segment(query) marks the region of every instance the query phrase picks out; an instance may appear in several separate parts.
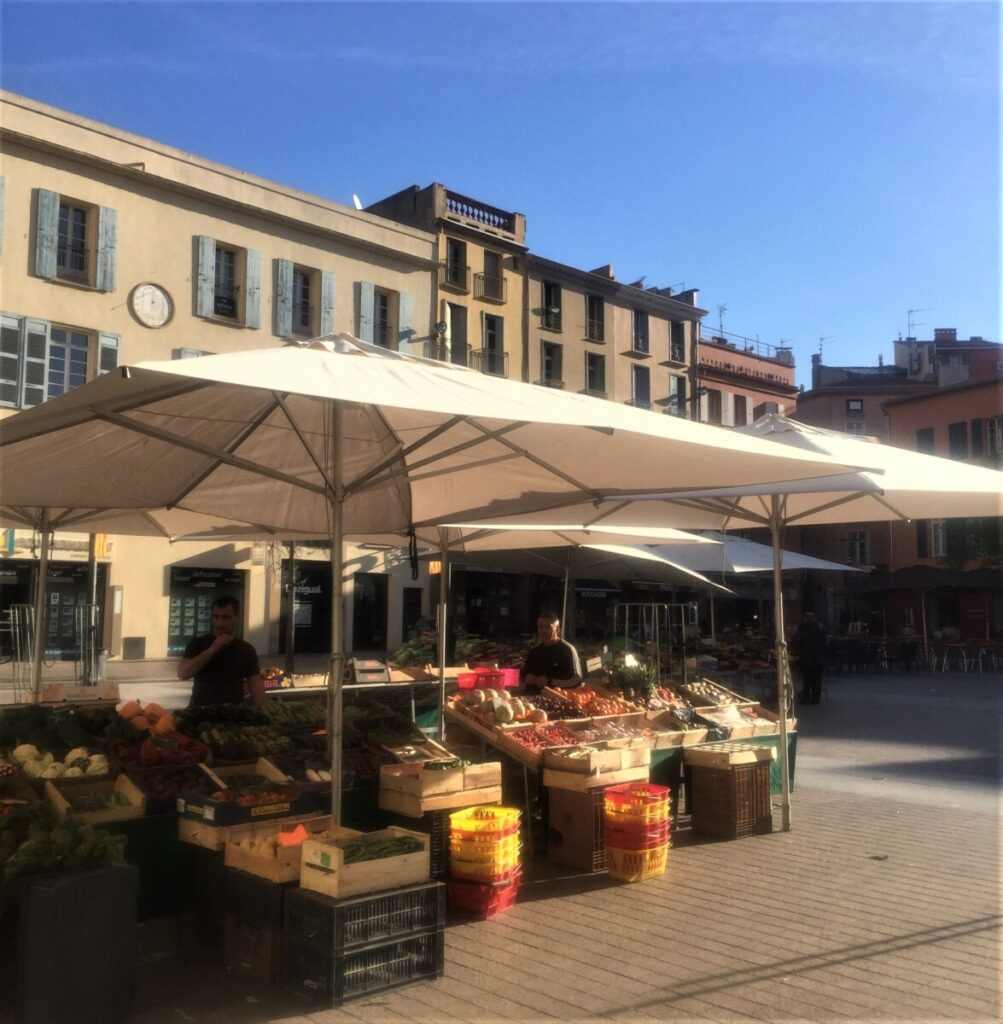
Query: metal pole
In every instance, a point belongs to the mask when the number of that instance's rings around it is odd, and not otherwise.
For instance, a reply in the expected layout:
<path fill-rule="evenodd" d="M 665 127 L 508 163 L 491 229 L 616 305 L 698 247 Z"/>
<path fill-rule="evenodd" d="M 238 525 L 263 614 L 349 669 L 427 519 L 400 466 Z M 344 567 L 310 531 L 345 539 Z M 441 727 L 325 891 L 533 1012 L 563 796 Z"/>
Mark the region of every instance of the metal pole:
<path fill-rule="evenodd" d="M 567 623 L 566 619 L 568 602 L 569 584 L 572 555 L 573 548 L 569 548 L 564 575 L 563 593 L 561 617 L 561 635 L 564 636 L 566 631 Z"/>
<path fill-rule="evenodd" d="M 782 581 L 781 512 L 779 495 L 772 495 L 770 521 L 773 555 L 773 576 L 775 607 L 775 639 L 780 747 L 782 831 L 791 831 L 791 810 L 787 722 L 788 700 L 791 689 L 788 656 L 784 627 Z"/>
<path fill-rule="evenodd" d="M 291 676 L 295 670 L 295 621 L 296 599 L 296 542 L 291 540 L 288 544 L 289 557 L 288 562 L 288 587 L 287 616 L 284 643 L 285 641 L 284 671 Z"/>
<path fill-rule="evenodd" d="M 97 682 L 97 639 L 96 635 L 97 625 L 97 534 L 91 533 L 88 537 L 87 602 L 94 610 L 92 620 L 89 616 L 84 625 L 83 664 L 82 663 L 83 683 L 89 685 Z"/>
<path fill-rule="evenodd" d="M 42 510 L 40 529 L 41 545 L 35 593 L 33 649 L 32 654 L 32 703 L 38 703 L 40 699 L 41 681 L 41 666 L 47 631 L 46 599 L 50 536 L 48 510 Z"/>
<path fill-rule="evenodd" d="M 334 484 L 334 494 L 329 495 L 332 589 L 331 629 L 332 643 L 329 683 L 329 708 L 332 792 L 331 813 L 334 824 L 341 824 L 342 767 L 343 677 L 345 662 L 344 617 L 344 488 L 341 478 L 341 408 L 335 405 L 332 410 L 330 435 L 332 469 L 331 478 Z"/>
<path fill-rule="evenodd" d="M 440 543 L 440 567 L 438 625 L 438 662 L 439 684 L 438 733 L 440 741 L 444 739 L 445 720 L 444 709 L 446 694 L 446 669 L 448 625 L 449 550 L 448 529 L 439 527 Z"/>

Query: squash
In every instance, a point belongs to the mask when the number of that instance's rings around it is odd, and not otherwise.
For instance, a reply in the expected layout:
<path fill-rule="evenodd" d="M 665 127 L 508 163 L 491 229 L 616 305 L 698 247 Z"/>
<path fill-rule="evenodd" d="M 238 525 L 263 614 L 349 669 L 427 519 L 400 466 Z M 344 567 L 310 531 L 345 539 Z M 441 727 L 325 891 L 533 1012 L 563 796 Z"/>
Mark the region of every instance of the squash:
<path fill-rule="evenodd" d="M 119 708 L 119 712 L 122 717 L 129 720 L 142 713 L 142 706 L 136 701 L 128 701 Z"/>
<path fill-rule="evenodd" d="M 158 719 L 167 713 L 164 708 L 157 704 L 152 702 L 145 705 L 142 713 L 152 720 Z"/>
<path fill-rule="evenodd" d="M 138 731 L 144 731 L 148 729 L 150 725 L 149 719 L 143 715 L 135 715 L 130 720 L 133 727 Z"/>
<path fill-rule="evenodd" d="M 152 725 L 152 731 L 154 735 L 160 736 L 166 733 L 175 731 L 176 726 L 173 718 L 171 714 L 164 712 Z"/>

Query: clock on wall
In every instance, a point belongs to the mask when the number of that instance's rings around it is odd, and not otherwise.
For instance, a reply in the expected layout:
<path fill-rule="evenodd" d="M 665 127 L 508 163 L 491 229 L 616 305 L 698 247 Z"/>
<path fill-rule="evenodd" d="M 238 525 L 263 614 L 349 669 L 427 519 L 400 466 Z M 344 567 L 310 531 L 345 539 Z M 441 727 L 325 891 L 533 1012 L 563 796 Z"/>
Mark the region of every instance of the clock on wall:
<path fill-rule="evenodd" d="M 171 320 L 174 310 L 173 302 L 167 291 L 158 285 L 151 283 L 143 283 L 136 286 L 133 290 L 130 297 L 130 306 L 133 314 L 138 321 L 145 326 L 152 328 L 158 328 L 163 326 Z"/>

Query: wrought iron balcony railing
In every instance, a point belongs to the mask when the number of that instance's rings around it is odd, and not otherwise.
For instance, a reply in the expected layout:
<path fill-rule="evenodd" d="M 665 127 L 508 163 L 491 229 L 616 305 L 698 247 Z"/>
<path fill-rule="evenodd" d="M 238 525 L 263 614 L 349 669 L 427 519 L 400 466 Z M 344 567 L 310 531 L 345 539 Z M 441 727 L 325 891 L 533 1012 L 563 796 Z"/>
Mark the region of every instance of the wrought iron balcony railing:
<path fill-rule="evenodd" d="M 442 261 L 439 266 L 439 285 L 463 293 L 469 292 L 470 267 L 448 261 Z"/>
<path fill-rule="evenodd" d="M 479 273 L 474 275 L 474 298 L 497 302 L 505 302 L 507 295 L 507 283 L 505 277 Z"/>
<path fill-rule="evenodd" d="M 508 377 L 508 353 L 492 349 L 483 348 L 481 349 L 473 350 L 471 354 L 473 359 L 472 366 L 484 373 Z"/>

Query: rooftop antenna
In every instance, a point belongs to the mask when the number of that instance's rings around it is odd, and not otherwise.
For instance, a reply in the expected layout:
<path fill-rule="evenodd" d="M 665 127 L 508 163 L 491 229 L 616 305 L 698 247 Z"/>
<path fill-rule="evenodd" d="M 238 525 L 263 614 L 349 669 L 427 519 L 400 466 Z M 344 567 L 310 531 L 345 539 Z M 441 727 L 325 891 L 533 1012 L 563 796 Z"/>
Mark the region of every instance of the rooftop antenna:
<path fill-rule="evenodd" d="M 821 336 L 819 339 L 819 356 L 821 360 L 824 344 L 831 340 L 837 336 Z"/>
<path fill-rule="evenodd" d="M 353 193 L 352 197 L 353 205 L 356 210 L 363 210 L 363 205 L 358 195 Z"/>
<path fill-rule="evenodd" d="M 913 318 L 913 314 L 926 311 L 933 311 L 936 307 L 924 307 L 920 308 L 914 308 L 907 310 L 907 337 L 914 337 L 913 331 L 915 326 L 921 326 L 926 325 L 922 322 L 915 322 Z"/>
<path fill-rule="evenodd" d="M 717 307 L 719 318 L 719 335 L 724 338 L 723 323 L 723 316 L 727 309 L 728 308 L 726 304 L 719 304 Z"/>

